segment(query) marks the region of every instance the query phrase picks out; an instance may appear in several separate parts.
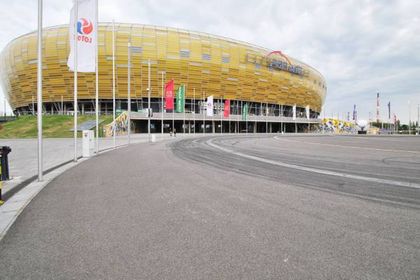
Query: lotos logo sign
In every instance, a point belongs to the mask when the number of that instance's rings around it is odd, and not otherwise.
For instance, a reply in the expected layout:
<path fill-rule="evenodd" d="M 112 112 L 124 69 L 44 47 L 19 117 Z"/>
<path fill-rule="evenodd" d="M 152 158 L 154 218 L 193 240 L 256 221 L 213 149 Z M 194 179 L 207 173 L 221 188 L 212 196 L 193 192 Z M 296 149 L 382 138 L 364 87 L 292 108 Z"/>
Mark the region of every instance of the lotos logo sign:
<path fill-rule="evenodd" d="M 88 19 L 82 18 L 78 20 L 77 25 L 77 32 L 82 35 L 89 35 L 93 30 L 93 26 L 92 22 L 87 20 Z"/>
<path fill-rule="evenodd" d="M 92 43 L 92 37 L 88 35 L 90 35 L 93 32 L 94 26 L 91 21 L 86 19 L 87 18 L 80 18 L 77 23 L 77 29 L 78 37 L 78 41 L 80 41 L 88 43 Z"/>

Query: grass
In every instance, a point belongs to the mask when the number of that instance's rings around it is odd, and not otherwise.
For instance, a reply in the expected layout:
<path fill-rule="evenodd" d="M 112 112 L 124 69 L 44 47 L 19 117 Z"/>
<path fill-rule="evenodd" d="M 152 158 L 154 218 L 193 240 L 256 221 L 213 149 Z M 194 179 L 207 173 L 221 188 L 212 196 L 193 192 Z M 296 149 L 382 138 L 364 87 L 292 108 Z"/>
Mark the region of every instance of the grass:
<path fill-rule="evenodd" d="M 7 138 L 37 138 L 37 116 L 21 116 L 14 120 L 0 124 L 0 138 L 6 139 Z M 74 120 L 73 116 L 61 115 L 53 115 L 51 116 L 43 116 L 43 137 L 48 138 L 69 138 L 73 137 L 73 133 L 72 129 Z M 112 116 L 102 116 L 100 119 L 100 134 L 102 130 L 102 126 L 112 122 Z M 89 116 L 83 115 L 78 117 L 78 125 L 89 120 L 94 120 L 96 116 Z M 79 136 L 81 136 L 81 132 L 79 132 Z"/>

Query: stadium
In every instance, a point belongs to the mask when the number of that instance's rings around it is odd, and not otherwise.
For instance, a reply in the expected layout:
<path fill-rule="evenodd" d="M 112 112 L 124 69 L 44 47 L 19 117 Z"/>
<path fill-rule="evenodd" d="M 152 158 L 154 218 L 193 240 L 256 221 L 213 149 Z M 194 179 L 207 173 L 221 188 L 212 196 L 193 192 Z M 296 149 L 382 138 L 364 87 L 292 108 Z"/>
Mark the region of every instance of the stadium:
<path fill-rule="evenodd" d="M 152 115 L 151 120 L 151 132 L 168 132 L 173 128 L 184 133 L 201 132 L 252 132 L 256 133 L 273 132 L 306 132 L 320 123 L 319 115 L 326 95 L 326 83 L 322 75 L 314 68 L 282 53 L 236 40 L 204 33 L 166 27 L 135 24 L 115 23 L 116 99 L 116 112 L 121 115 L 128 109 L 128 54 L 130 53 L 131 66 L 130 85 L 133 130 L 138 133 L 147 132 L 148 84 L 148 60 L 151 64 L 150 75 L 151 86 L 150 90 Z M 13 39 L 0 54 L 0 72 L 3 91 L 15 114 L 34 114 L 36 109 L 37 45 L 37 33 L 33 32 Z M 67 60 L 70 48 L 69 43 L 68 25 L 46 27 L 43 32 L 43 109 L 46 114 L 73 114 L 73 72 L 68 71 Z M 100 23 L 98 36 L 99 68 L 99 110 L 101 114 L 111 114 L 113 110 L 112 61 L 112 23 Z M 78 73 L 78 112 L 82 114 L 95 114 L 95 73 Z M 164 84 L 172 79 L 176 88 L 185 84 L 185 109 L 182 114 L 166 110 L 163 99 Z M 209 117 L 206 113 L 206 99 L 209 95 L 214 97 L 214 115 Z M 223 116 L 224 100 L 230 100 L 230 116 Z"/>

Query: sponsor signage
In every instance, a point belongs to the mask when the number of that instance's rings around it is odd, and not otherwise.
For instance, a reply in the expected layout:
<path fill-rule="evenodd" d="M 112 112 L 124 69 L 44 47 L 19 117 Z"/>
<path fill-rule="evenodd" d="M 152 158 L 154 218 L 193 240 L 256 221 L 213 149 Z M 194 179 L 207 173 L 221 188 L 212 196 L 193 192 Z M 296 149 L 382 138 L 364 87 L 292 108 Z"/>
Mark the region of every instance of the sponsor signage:
<path fill-rule="evenodd" d="M 246 62 L 254 64 L 258 68 L 264 66 L 271 70 L 286 71 L 295 75 L 304 76 L 304 70 L 301 66 L 293 65 L 290 61 L 284 54 L 279 51 L 274 51 L 265 56 L 261 56 L 250 54 L 246 54 Z M 276 54 L 277 56 L 273 56 Z M 282 59 L 279 58 L 282 57 Z"/>

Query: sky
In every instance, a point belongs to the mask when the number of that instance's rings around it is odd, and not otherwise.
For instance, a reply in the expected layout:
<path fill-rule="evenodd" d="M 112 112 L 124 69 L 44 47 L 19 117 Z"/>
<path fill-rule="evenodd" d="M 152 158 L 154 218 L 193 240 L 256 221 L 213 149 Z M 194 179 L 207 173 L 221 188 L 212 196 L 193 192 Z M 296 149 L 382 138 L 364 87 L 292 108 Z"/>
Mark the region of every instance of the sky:
<path fill-rule="evenodd" d="M 215 0 L 211 1 L 193 0 L 99 0 L 99 21 L 111 21 L 160 25 L 210 33 L 244 41 L 274 50 L 279 50 L 314 67 L 322 73 L 326 80 L 328 90 L 323 112 L 320 116 L 347 118 L 347 112 L 352 112 L 354 103 L 357 105 L 359 119 L 376 118 L 376 93 L 380 92 L 381 102 L 381 117 L 386 121 L 388 117 L 387 103 L 391 101 L 391 111 L 403 122 L 408 122 L 411 107 L 411 120 L 417 120 L 417 110 L 420 103 L 420 1 L 416 0 L 383 1 L 355 0 L 302 0 L 298 1 L 268 0 L 253 1 L 249 0 Z M 1 51 L 14 37 L 36 30 L 37 25 L 37 0 L 0 0 L 0 47 Z M 72 0 L 44 0 L 44 26 L 48 26 L 68 23 Z M 0 88 L 0 104 L 3 104 L 3 95 Z M 0 112 L 4 111 L 1 105 Z"/>

